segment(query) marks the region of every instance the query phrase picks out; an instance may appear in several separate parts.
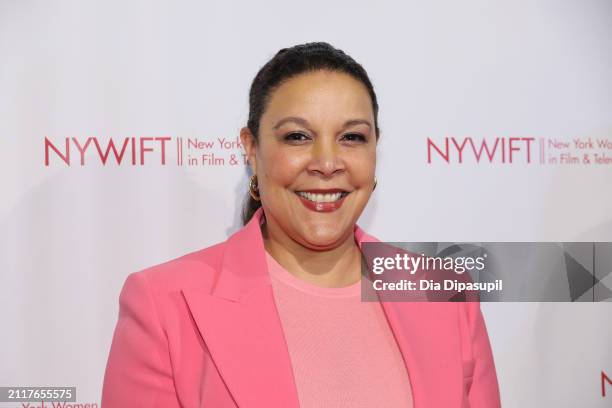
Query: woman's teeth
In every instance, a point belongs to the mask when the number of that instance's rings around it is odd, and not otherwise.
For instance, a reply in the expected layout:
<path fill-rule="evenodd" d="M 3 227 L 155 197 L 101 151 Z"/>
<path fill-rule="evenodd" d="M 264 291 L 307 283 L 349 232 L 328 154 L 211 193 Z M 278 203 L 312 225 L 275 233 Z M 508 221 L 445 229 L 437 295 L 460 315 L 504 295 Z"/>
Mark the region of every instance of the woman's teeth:
<path fill-rule="evenodd" d="M 317 194 L 306 192 L 297 192 L 297 194 L 311 201 L 316 202 L 332 202 L 337 201 L 349 193 L 343 192 L 323 194 Z"/>

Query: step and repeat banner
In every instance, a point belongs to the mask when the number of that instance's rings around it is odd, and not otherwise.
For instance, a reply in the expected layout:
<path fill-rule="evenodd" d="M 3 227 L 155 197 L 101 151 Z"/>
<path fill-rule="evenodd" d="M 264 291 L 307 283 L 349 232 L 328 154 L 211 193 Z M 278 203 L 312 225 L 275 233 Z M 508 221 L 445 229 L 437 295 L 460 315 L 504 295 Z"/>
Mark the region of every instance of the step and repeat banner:
<path fill-rule="evenodd" d="M 314 0 L 307 3 L 207 1 L 1 1 L 0 6 L 0 330 L 0 386 L 76 386 L 76 400 L 64 406 L 99 406 L 105 365 L 118 312 L 119 292 L 128 274 L 219 242 L 241 227 L 240 212 L 247 192 L 248 174 L 238 130 L 247 123 L 249 84 L 259 68 L 281 48 L 312 41 L 326 41 L 352 55 L 369 72 L 379 98 L 381 131 L 376 168 L 378 186 L 357 224 L 378 239 L 389 242 L 612 242 L 612 2 L 604 1 L 333 2 Z M 604 291 L 612 287 L 612 274 L 603 271 L 588 289 L 601 295 L 553 302 L 503 302 L 482 304 L 495 358 L 504 407 L 611 407 L 612 399 L 612 306 Z"/>

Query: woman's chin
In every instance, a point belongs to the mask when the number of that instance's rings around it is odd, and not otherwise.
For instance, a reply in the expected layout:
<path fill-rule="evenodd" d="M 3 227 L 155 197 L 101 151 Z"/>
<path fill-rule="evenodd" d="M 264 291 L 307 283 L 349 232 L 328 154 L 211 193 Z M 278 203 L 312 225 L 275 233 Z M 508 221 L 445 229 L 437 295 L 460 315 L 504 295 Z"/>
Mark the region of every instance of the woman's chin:
<path fill-rule="evenodd" d="M 302 236 L 302 239 L 307 246 L 316 249 L 328 249 L 333 248 L 341 244 L 345 235 L 339 228 L 338 223 L 323 225 L 319 222 L 317 225 L 307 229 Z"/>

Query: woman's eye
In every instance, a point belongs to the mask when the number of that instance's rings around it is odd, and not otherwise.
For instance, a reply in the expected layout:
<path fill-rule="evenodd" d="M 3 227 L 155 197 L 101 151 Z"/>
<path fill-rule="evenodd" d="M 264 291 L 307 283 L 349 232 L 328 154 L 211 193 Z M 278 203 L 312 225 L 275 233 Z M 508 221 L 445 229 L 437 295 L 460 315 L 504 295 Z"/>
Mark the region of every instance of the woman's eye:
<path fill-rule="evenodd" d="M 364 135 L 357 133 L 350 133 L 344 135 L 343 138 L 347 140 L 352 141 L 364 142 L 366 141 L 366 137 Z"/>
<path fill-rule="evenodd" d="M 307 139 L 307 137 L 305 134 L 298 132 L 291 132 L 284 137 L 284 140 L 291 141 L 302 141 Z"/>

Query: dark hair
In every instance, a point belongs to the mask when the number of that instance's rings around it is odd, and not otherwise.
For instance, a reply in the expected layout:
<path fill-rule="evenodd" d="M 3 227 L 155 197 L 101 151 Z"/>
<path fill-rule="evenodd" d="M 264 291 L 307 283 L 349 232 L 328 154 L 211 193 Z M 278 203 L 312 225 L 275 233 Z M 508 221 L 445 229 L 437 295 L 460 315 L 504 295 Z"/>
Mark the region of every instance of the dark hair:
<path fill-rule="evenodd" d="M 254 137 L 256 143 L 258 142 L 260 121 L 272 91 L 289 79 L 302 73 L 321 70 L 337 71 L 348 74 L 363 83 L 367 89 L 371 98 L 374 116 L 376 136 L 377 140 L 379 136 L 378 117 L 378 102 L 373 86 L 364 68 L 352 58 L 341 50 L 336 48 L 325 42 L 313 42 L 282 49 L 259 70 L 250 87 L 249 100 L 249 114 L 247 126 Z M 247 193 L 247 200 L 243 209 L 242 218 L 243 224 L 247 224 L 257 209 L 261 206 L 261 202 L 254 199 Z"/>

